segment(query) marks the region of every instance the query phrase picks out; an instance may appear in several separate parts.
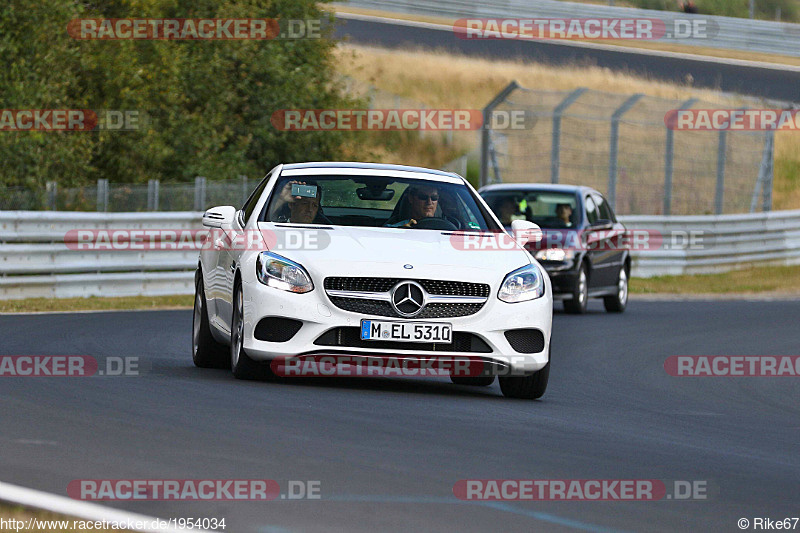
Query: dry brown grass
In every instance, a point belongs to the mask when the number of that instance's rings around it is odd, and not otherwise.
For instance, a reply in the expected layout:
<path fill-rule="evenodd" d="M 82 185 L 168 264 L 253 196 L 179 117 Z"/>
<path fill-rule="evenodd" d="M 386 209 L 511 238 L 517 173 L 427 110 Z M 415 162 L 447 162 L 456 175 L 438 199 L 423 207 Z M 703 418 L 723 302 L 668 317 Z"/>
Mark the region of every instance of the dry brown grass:
<path fill-rule="evenodd" d="M 82 529 L 80 524 L 75 524 L 75 521 L 82 522 L 88 522 L 85 520 L 49 512 L 30 510 L 23 507 L 2 503 L 0 503 L 0 517 L 6 520 L 14 520 L 26 522 L 31 519 L 35 518 L 41 521 L 68 521 L 70 526 L 77 525 L 77 528 L 69 527 L 65 529 L 41 528 L 36 527 L 29 529 L 20 529 L 20 531 L 33 532 L 42 532 L 75 533 L 88 531 L 86 529 Z M 109 533 L 112 531 L 119 532 L 119 529 L 106 529 L 91 529 L 99 533 Z M 4 531 L 14 531 L 14 528 L 5 528 Z"/>
<path fill-rule="evenodd" d="M 612 93 L 629 94 L 637 92 L 656 97 L 683 100 L 694 97 L 721 107 L 737 107 L 744 103 L 720 92 L 644 78 L 591 65 L 566 65 L 562 67 L 513 60 L 501 61 L 453 55 L 439 51 L 419 50 L 394 50 L 348 45 L 340 45 L 337 51 L 337 63 L 339 72 L 388 92 L 421 102 L 430 107 L 459 108 L 483 108 L 496 94 L 514 79 L 525 88 L 562 91 L 583 87 Z M 776 136 L 774 209 L 800 209 L 800 131 L 779 131 Z M 416 153 L 410 145 L 407 150 L 418 160 Z M 389 153 L 393 160 L 398 158 L 396 153 Z"/>

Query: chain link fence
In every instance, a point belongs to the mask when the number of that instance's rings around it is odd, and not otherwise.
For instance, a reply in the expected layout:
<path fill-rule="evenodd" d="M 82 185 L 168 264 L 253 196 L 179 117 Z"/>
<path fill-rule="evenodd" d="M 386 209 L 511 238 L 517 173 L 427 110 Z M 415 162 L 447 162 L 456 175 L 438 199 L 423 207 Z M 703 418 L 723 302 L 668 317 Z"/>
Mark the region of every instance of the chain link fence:
<path fill-rule="evenodd" d="M 240 176 L 235 179 L 209 181 L 203 177 L 197 177 L 192 183 L 161 183 L 157 180 L 151 180 L 146 184 L 118 184 L 102 179 L 94 186 L 67 188 L 61 187 L 55 182 L 48 182 L 46 190 L 39 191 L 21 187 L 0 188 L 0 210 L 96 211 L 101 212 L 191 211 L 202 211 L 212 206 L 227 205 L 241 206 L 262 176 L 256 179 Z"/>
<path fill-rule="evenodd" d="M 714 109 L 722 106 L 694 99 L 684 101 L 663 99 L 637 94 L 614 94 L 585 89 L 570 91 L 544 91 L 527 89 L 512 83 L 484 109 L 484 129 L 482 133 L 481 184 L 496 182 L 536 182 L 591 186 L 605 194 L 618 213 L 661 215 L 743 213 L 771 209 L 772 165 L 774 154 L 774 132 L 754 131 L 688 131 L 667 129 L 664 117 L 669 111 L 679 109 Z M 497 116 L 510 116 L 512 112 L 525 114 L 524 127 L 500 129 L 493 125 Z M 748 106 L 737 100 L 726 107 L 741 109 Z"/>

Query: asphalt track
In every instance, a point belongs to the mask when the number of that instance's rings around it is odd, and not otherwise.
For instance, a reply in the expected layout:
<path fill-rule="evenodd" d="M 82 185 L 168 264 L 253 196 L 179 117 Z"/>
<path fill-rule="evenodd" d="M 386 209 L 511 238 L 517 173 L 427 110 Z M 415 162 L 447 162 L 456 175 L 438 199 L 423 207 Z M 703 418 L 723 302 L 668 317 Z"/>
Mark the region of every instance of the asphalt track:
<path fill-rule="evenodd" d="M 644 53 L 635 50 L 583 47 L 551 42 L 510 40 L 468 40 L 457 38 L 452 31 L 403 24 L 338 18 L 335 36 L 355 44 L 372 45 L 390 48 L 428 48 L 466 55 L 498 59 L 517 59 L 557 65 L 594 65 L 618 71 L 625 71 L 641 76 L 684 84 L 690 75 L 694 86 L 789 102 L 800 102 L 800 69 L 793 67 L 765 68 L 731 62 L 695 59 L 688 55 L 678 54 L 671 57 Z"/>
<path fill-rule="evenodd" d="M 191 310 L 0 316 L 0 355 L 91 355 L 101 361 L 110 356 L 138 356 L 143 370 L 139 377 L 2 377 L 0 384 L 0 480 L 61 495 L 74 479 L 275 479 L 284 491 L 289 480 L 319 480 L 322 500 L 255 502 L 114 502 L 110 506 L 159 517 L 226 517 L 227 532 L 342 531 L 737 531 L 738 518 L 799 516 L 800 378 L 680 378 L 667 376 L 662 364 L 669 355 L 798 355 L 800 301 L 727 301 L 659 302 L 632 300 L 625 315 L 606 315 L 595 301 L 588 316 L 555 315 L 550 386 L 542 400 L 533 402 L 503 399 L 497 385 L 476 389 L 437 379 L 319 379 L 315 381 L 241 382 L 225 371 L 194 368 L 189 355 Z M 459 479 L 645 479 L 707 481 L 709 499 L 696 501 L 472 503 L 456 500 L 451 489 Z"/>

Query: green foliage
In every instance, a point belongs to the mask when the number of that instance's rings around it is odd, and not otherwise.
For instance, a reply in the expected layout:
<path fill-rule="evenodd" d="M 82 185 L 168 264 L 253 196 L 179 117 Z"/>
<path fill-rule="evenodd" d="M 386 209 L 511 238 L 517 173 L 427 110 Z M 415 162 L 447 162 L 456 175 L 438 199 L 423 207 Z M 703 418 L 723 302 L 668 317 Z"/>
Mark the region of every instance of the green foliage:
<path fill-rule="evenodd" d="M 231 178 L 241 174 L 259 178 L 276 163 L 339 158 L 347 146 L 356 145 L 354 135 L 340 132 L 280 132 L 270 124 L 270 115 L 280 109 L 363 107 L 362 103 L 344 97 L 335 83 L 331 52 L 334 44 L 323 31 L 323 39 L 198 41 L 128 40 L 75 40 L 66 33 L 67 23 L 74 18 L 245 18 L 328 19 L 315 0 L 114 0 L 86 3 L 67 0 L 15 0 L 0 5 L 0 51 L 5 71 L 0 80 L 1 109 L 64 109 L 137 110 L 147 117 L 142 130 L 125 132 L 0 132 L 0 185 L 23 185 L 42 190 L 46 181 L 57 180 L 61 186 L 76 186 L 107 177 L 111 182 L 140 183 L 152 179 L 183 181 L 202 174 L 210 179 Z"/>

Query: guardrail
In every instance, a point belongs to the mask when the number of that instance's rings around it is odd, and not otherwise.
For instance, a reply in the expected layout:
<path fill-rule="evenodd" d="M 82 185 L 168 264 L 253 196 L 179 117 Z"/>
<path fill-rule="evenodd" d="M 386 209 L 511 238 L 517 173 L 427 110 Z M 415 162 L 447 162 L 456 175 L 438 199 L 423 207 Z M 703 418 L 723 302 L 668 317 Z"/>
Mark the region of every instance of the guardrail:
<path fill-rule="evenodd" d="M 147 213 L 96 213 L 9 211 L 0 213 L 0 299 L 16 299 L 36 297 L 60 298 L 71 297 L 193 294 L 193 275 L 198 256 L 197 250 L 77 250 L 67 242 L 74 242 L 71 230 L 122 229 L 197 230 L 201 228 L 201 212 Z M 683 234 L 689 236 L 681 245 L 633 252 L 633 275 L 638 277 L 719 272 L 756 264 L 800 264 L 800 210 L 739 215 L 703 216 L 629 216 L 620 218 L 629 229 L 640 229 L 667 235 Z"/>
<path fill-rule="evenodd" d="M 349 0 L 333 6 L 370 9 L 401 13 L 452 18 L 485 18 L 500 17 L 533 18 L 655 18 L 664 21 L 667 28 L 675 27 L 676 21 L 697 20 L 706 20 L 707 38 L 677 39 L 663 39 L 659 41 L 685 45 L 778 54 L 800 57 L 800 24 L 707 15 L 690 15 L 679 12 L 639 9 L 549 0 L 486 0 L 479 2 L 468 0 Z"/>

